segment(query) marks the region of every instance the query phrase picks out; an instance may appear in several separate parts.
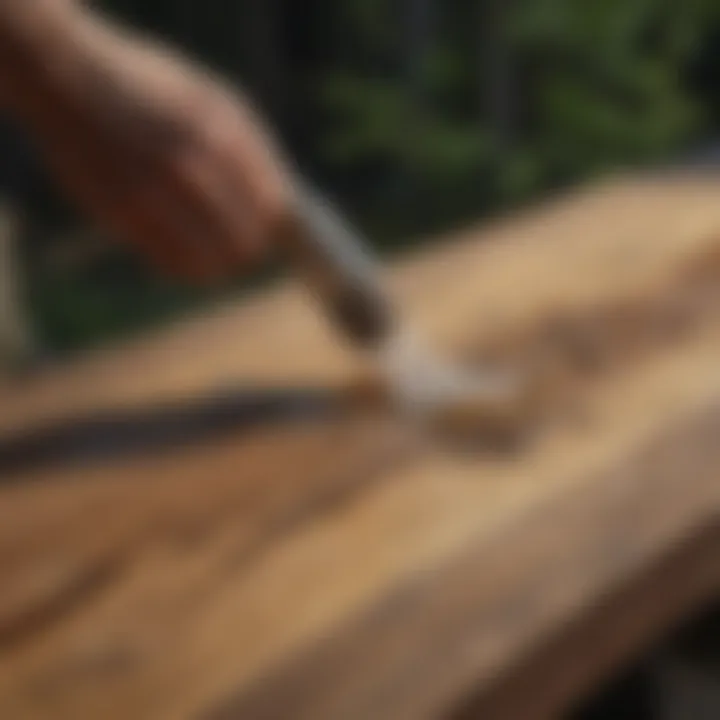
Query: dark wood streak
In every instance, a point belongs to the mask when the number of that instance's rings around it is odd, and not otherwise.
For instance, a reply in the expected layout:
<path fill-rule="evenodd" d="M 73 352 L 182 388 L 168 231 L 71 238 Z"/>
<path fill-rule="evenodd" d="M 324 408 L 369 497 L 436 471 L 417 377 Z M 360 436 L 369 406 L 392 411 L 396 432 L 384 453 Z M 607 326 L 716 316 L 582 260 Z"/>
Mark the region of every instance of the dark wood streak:
<path fill-rule="evenodd" d="M 18 482 L 30 473 L 49 467 L 64 466 L 79 466 L 138 456 L 153 456 L 190 443 L 197 444 L 207 440 L 243 431 L 247 433 L 269 424 L 305 423 L 332 419 L 346 409 L 334 394 L 321 388 L 250 391 L 228 388 L 215 396 L 122 412 L 116 411 L 57 421 L 50 425 L 24 430 L 21 435 L 0 438 L 0 482 Z"/>

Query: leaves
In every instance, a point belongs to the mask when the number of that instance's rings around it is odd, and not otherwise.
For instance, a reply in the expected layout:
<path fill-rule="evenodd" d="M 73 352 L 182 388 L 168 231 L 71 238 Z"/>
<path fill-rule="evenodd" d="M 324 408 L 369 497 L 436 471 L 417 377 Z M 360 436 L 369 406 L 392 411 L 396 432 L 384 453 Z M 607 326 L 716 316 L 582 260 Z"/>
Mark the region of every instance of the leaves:
<path fill-rule="evenodd" d="M 279 25 L 269 36 L 278 44 L 262 54 L 279 62 L 280 74 L 253 61 L 240 38 L 252 38 L 258 13 L 252 12 L 252 0 L 221 0 L 203 5 L 191 0 L 97 0 L 101 4 L 153 31 L 191 39 L 206 51 L 202 59 L 281 97 L 283 117 L 272 118 L 282 128 L 301 128 L 289 143 L 310 173 L 324 180 L 364 223 L 372 223 L 389 245 L 404 235 L 454 223 L 508 203 L 519 203 L 549 187 L 579 180 L 621 165 L 649 163 L 669 157 L 703 135 L 707 116 L 720 116 L 720 86 L 716 81 L 717 54 L 711 39 L 720 33 L 720 3 L 714 0 L 476 0 L 467 3 L 459 0 L 313 0 L 299 7 L 290 0 L 274 0 Z M 109 325 L 107 308 L 104 319 L 88 315 L 77 335 L 92 334 L 91 326 Z M 689 71 L 700 61 L 704 75 L 700 87 L 688 84 Z M 72 300 L 74 290 L 68 288 L 67 308 L 83 305 Z M 160 307 L 160 299 L 147 295 L 147 306 Z M 251 24 L 235 29 L 233 19 Z"/>

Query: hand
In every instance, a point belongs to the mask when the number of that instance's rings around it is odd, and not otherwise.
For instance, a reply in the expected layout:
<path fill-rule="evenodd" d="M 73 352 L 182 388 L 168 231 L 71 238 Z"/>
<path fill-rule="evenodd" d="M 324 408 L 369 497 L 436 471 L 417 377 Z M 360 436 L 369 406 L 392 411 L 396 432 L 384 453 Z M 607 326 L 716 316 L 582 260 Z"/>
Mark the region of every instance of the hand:
<path fill-rule="evenodd" d="M 226 277 L 260 259 L 267 252 L 288 205 L 287 177 L 272 142 L 247 103 L 218 80 L 169 51 L 124 34 L 78 8 L 60 26 L 66 37 L 43 62 L 36 88 L 42 97 L 26 104 L 33 111 L 25 114 L 34 136 L 59 180 L 85 211 L 104 228 L 142 251 L 159 270 L 198 281 Z"/>

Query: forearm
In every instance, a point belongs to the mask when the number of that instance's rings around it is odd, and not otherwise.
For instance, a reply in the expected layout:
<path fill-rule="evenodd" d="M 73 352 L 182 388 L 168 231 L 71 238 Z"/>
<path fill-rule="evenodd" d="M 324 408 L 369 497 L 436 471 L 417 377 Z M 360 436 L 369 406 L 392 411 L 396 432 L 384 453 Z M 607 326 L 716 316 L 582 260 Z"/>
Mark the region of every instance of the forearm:
<path fill-rule="evenodd" d="M 212 105 L 207 99 L 225 90 L 220 79 L 208 77 L 206 69 L 185 60 L 172 49 L 134 29 L 126 28 L 95 11 L 85 8 L 79 0 L 0 0 L 0 106 L 18 116 L 27 127 L 44 137 L 61 129 L 65 133 L 88 117 L 110 129 L 132 132 L 136 126 L 152 125 L 152 119 L 158 115 L 169 116 L 174 125 Z M 160 74 L 166 76 L 166 84 L 146 83 L 143 79 Z M 194 95 L 184 76 L 194 76 Z M 188 86 L 179 93 L 177 85 Z M 174 64 L 175 72 L 166 71 Z"/>
<path fill-rule="evenodd" d="M 78 51 L 77 42 L 74 36 L 78 20 L 84 11 L 74 0 L 0 0 L 0 104 L 3 108 L 28 120 L 44 110 L 61 78 L 71 76 Z"/>

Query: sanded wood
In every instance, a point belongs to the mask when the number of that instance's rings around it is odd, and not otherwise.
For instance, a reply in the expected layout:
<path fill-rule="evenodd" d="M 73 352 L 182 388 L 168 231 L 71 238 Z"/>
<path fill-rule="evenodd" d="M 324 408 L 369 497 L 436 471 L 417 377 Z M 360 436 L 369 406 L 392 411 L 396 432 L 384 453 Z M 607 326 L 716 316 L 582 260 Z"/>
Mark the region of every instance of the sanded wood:
<path fill-rule="evenodd" d="M 549 386 L 535 434 L 511 454 L 456 454 L 391 418 L 361 414 L 240 430 L 197 445 L 79 467 L 49 468 L 0 481 L 0 718 L 426 718 L 454 714 L 482 717 L 553 717 L 698 605 L 720 591 L 720 485 L 718 481 L 720 410 L 720 180 L 679 177 L 659 180 L 620 179 L 436 243 L 387 269 L 394 291 L 418 324 L 440 345 L 467 358 L 486 356 L 547 371 Z M 0 389 L 0 431 L 5 437 L 43 422 L 94 409 L 127 409 L 244 385 L 257 389 L 350 383 L 361 365 L 338 343 L 292 284 L 118 348 L 110 348 L 17 386 Z"/>

